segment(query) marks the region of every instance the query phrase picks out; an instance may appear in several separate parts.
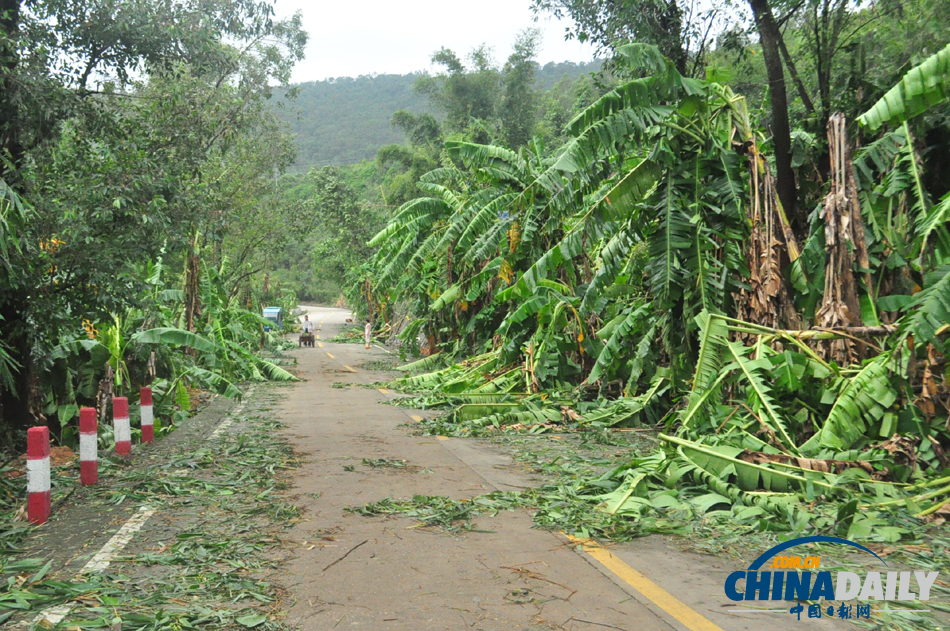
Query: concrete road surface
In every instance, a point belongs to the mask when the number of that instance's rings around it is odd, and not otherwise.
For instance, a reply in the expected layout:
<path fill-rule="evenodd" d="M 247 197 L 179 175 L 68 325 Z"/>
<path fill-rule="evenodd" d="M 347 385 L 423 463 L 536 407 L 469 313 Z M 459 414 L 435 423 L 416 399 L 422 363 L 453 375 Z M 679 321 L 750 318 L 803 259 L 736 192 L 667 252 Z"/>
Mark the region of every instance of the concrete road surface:
<path fill-rule="evenodd" d="M 363 386 L 388 379 L 392 375 L 363 369 L 363 364 L 391 358 L 382 348 L 365 349 L 362 344 L 332 344 L 325 341 L 338 333 L 351 313 L 339 309 L 304 307 L 317 326 L 318 347 L 295 350 L 302 379 L 277 410 L 291 442 L 304 457 L 305 465 L 294 473 L 296 500 L 308 516 L 291 531 L 298 552 L 287 568 L 285 585 L 296 600 L 287 622 L 304 630 L 353 628 L 415 630 L 473 629 L 478 630 L 541 629 L 654 631 L 671 629 L 697 631 L 803 628 L 789 613 L 730 614 L 737 607 L 723 595 L 723 581 L 735 563 L 674 550 L 658 538 L 646 538 L 625 546 L 586 550 L 561 534 L 534 529 L 528 511 L 519 510 L 476 519 L 477 528 L 491 532 L 440 533 L 420 528 L 412 518 L 365 517 L 345 510 L 386 498 L 409 498 L 416 494 L 468 498 L 498 489 L 513 491 L 532 485 L 526 473 L 497 448 L 474 440 L 412 435 L 412 417 L 420 412 L 379 404 L 395 394 L 367 387 L 339 387 L 341 383 Z M 381 458 L 405 460 L 409 466 L 401 469 L 367 467 L 361 461 Z"/>

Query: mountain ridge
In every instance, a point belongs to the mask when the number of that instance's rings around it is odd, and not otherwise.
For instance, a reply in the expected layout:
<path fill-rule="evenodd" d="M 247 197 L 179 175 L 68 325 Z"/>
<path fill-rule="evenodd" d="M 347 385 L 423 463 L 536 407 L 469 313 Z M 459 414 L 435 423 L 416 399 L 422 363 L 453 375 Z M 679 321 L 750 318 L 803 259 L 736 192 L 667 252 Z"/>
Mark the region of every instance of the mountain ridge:
<path fill-rule="evenodd" d="M 402 108 L 417 113 L 436 113 L 427 98 L 414 92 L 413 83 L 425 73 L 362 75 L 358 77 L 338 77 L 295 84 L 291 87 L 299 90 L 296 99 L 289 101 L 281 95 L 277 101 L 277 113 L 296 135 L 297 161 L 290 170 L 294 172 L 307 171 L 311 166 L 340 165 L 356 163 L 374 158 L 379 148 L 388 144 L 405 142 L 404 134 L 390 125 L 391 116 Z M 535 67 L 536 87 L 542 92 L 549 90 L 566 75 L 570 80 L 600 70 L 602 61 L 551 63 Z"/>

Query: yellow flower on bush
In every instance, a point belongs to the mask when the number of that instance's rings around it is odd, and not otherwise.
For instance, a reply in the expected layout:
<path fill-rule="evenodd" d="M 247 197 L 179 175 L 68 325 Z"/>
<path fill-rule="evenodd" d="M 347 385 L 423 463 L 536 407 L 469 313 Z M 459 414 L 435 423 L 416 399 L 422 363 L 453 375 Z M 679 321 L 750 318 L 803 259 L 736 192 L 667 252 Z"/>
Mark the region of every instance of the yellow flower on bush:
<path fill-rule="evenodd" d="M 97 339 L 98 331 L 90 320 L 83 318 L 82 323 L 87 335 L 91 339 Z"/>

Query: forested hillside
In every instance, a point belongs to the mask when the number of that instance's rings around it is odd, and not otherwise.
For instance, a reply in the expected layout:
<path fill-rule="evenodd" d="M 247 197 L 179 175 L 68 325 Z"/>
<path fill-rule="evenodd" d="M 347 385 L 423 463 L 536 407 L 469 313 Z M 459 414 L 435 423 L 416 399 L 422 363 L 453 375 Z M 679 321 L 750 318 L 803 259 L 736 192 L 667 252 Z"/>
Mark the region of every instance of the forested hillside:
<path fill-rule="evenodd" d="M 390 123 L 395 111 L 406 110 L 419 113 L 435 111 L 426 96 L 412 88 L 423 75 L 415 73 L 403 75 L 370 75 L 354 78 L 344 77 L 295 85 L 298 92 L 295 100 L 283 103 L 279 114 L 290 126 L 296 137 L 297 157 L 293 170 L 306 171 L 310 166 L 343 165 L 373 159 L 380 148 L 388 144 L 404 142 L 405 134 Z M 563 62 L 538 65 L 535 72 L 539 89 L 548 90 L 565 77 L 571 80 L 600 69 L 600 62 L 584 63 Z"/>
<path fill-rule="evenodd" d="M 281 118 L 289 123 L 296 138 L 295 143 L 298 150 L 295 169 L 306 171 L 310 166 L 341 165 L 372 158 L 382 145 L 403 141 L 403 134 L 391 126 L 390 121 L 393 113 L 401 108 L 426 112 L 429 108 L 424 96 L 414 93 L 412 86 L 419 74 L 365 76 L 354 78 L 345 77 L 324 81 L 298 84 L 299 93 L 295 100 L 287 104 Z"/>

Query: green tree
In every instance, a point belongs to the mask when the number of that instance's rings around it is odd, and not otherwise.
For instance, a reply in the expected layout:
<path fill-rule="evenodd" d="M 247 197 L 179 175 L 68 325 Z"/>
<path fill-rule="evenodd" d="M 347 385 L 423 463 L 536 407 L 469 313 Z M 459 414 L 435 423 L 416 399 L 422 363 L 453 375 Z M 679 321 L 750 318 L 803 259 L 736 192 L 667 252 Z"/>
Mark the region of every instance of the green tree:
<path fill-rule="evenodd" d="M 519 148 L 527 144 L 534 132 L 538 116 L 538 95 L 535 86 L 535 73 L 536 65 L 535 58 L 540 41 L 540 31 L 529 29 L 519 35 L 514 44 L 514 51 L 508 59 L 502 71 L 502 83 L 504 92 L 501 104 L 500 115 L 505 142 L 509 148 Z"/>
<path fill-rule="evenodd" d="M 485 141 L 496 133 L 494 127 L 502 94 L 501 76 L 488 46 L 483 45 L 470 52 L 468 59 L 470 67 L 466 67 L 453 51 L 443 48 L 432 55 L 432 63 L 443 67 L 445 71 L 435 76 L 424 75 L 417 80 L 414 89 L 419 93 L 427 96 L 444 118 L 445 132 L 474 135 Z"/>
<path fill-rule="evenodd" d="M 195 247 L 197 233 L 206 234 L 211 242 L 237 203 L 227 170 L 218 170 L 244 135 L 266 124 L 263 103 L 271 94 L 270 82 L 285 82 L 306 41 L 298 17 L 275 22 L 270 3 L 233 0 L 183 2 L 171 5 L 128 1 L 83 3 L 52 0 L 35 3 L 24 13 L 19 1 L 5 3 L 0 32 L 4 83 L 13 88 L 0 94 L 0 107 L 5 113 L 0 131 L 0 173 L 13 203 L 28 209 L 14 227 L 19 245 L 0 279 L 0 335 L 15 363 L 12 387 L 0 388 L 0 405 L 6 426 L 23 427 L 32 424 L 36 409 L 35 372 L 64 328 L 84 315 L 107 313 L 134 300 L 142 285 L 129 275 L 130 265 L 155 256 L 162 248 Z M 266 176 L 289 161 L 284 156 L 268 166 Z"/>
<path fill-rule="evenodd" d="M 592 43 L 601 54 L 611 55 L 615 47 L 630 42 L 641 42 L 655 45 L 662 53 L 673 61 L 679 73 L 692 77 L 703 72 L 706 54 L 711 47 L 715 26 L 721 18 L 723 7 L 700 7 L 696 1 L 660 0 L 619 0 L 607 3 L 596 0 L 531 0 L 534 13 L 550 13 L 559 18 L 569 17 L 572 22 L 566 37 Z"/>
<path fill-rule="evenodd" d="M 616 46 L 629 42 L 640 42 L 654 45 L 673 62 L 678 72 L 685 76 L 702 75 L 715 32 L 730 9 L 726 3 L 715 3 L 706 9 L 693 2 L 685 7 L 675 0 L 623 0 L 606 4 L 595 0 L 533 0 L 534 11 L 572 17 L 575 26 L 567 35 L 582 41 L 593 41 L 602 51 L 612 51 Z M 768 0 L 749 0 L 761 40 L 763 57 L 768 75 L 769 93 L 771 101 L 771 133 L 774 143 L 778 194 L 785 209 L 794 216 L 797 227 L 803 229 L 807 222 L 804 216 L 795 212 L 797 200 L 795 177 L 791 164 L 791 133 L 783 64 L 780 52 L 781 34 Z"/>
<path fill-rule="evenodd" d="M 322 272 L 342 285 L 349 271 L 360 266 L 372 256 L 372 249 L 366 244 L 385 220 L 372 205 L 363 203 L 348 184 L 338 168 L 328 166 L 318 170 L 312 170 L 308 176 L 315 195 L 309 200 L 310 213 L 321 236 L 314 251 L 320 262 L 319 267 Z"/>
<path fill-rule="evenodd" d="M 420 114 L 414 114 L 406 110 L 398 110 L 392 116 L 391 123 L 393 127 L 402 130 L 410 144 L 419 147 L 432 147 L 437 146 L 441 139 L 441 130 L 438 122 L 432 115 L 424 113 Z"/>

